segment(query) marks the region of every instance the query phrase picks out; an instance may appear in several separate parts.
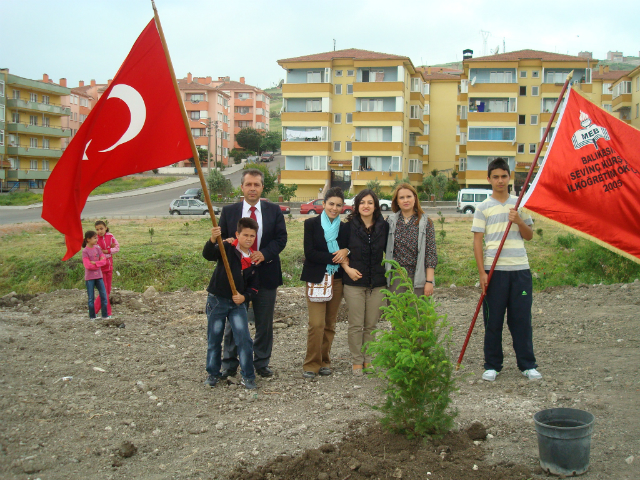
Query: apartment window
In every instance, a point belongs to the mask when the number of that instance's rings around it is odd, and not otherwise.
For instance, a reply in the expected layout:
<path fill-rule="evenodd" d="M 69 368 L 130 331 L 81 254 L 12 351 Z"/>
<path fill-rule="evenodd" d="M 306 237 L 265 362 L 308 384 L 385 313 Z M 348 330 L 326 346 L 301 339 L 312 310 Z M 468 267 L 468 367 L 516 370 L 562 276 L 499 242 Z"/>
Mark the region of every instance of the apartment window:
<path fill-rule="evenodd" d="M 334 141 L 333 144 L 333 151 L 336 152 L 340 152 L 341 150 L 341 142 L 339 141 Z"/>
<path fill-rule="evenodd" d="M 562 72 L 546 71 L 546 83 L 564 83 L 569 73 L 570 72 Z"/>
<path fill-rule="evenodd" d="M 606 111 L 610 113 L 612 112 L 612 105 L 610 104 L 602 104 L 602 108 Z"/>
<path fill-rule="evenodd" d="M 550 113 L 553 109 L 558 99 L 556 98 L 543 98 L 541 102 L 541 112 L 544 113 Z"/>
<path fill-rule="evenodd" d="M 352 113 L 346 113 L 346 124 L 352 124 L 353 122 L 352 117 Z"/>
<path fill-rule="evenodd" d="M 539 94 L 539 86 L 532 86 L 531 89 L 531 96 L 538 96 Z"/>
<path fill-rule="evenodd" d="M 204 101 L 204 94 L 191 94 L 190 97 L 190 101 L 193 103 L 197 103 L 201 101 Z"/>
<path fill-rule="evenodd" d="M 459 158 L 459 171 L 466 171 L 466 158 Z"/>
<path fill-rule="evenodd" d="M 12 112 L 12 123 L 20 123 L 20 114 L 17 112 Z"/>
<path fill-rule="evenodd" d="M 18 159 L 16 158 L 9 158 L 10 166 L 11 169 L 19 169 L 19 165 L 20 163 Z"/>
<path fill-rule="evenodd" d="M 196 120 L 200 120 L 200 111 L 191 111 L 189 112 L 190 116 L 190 119 L 196 121 Z"/>
<path fill-rule="evenodd" d="M 36 160 L 30 160 L 30 170 L 37 170 L 38 168 L 38 161 Z"/>
<path fill-rule="evenodd" d="M 31 137 L 33 138 L 30 138 L 30 148 L 38 148 L 38 140 L 39 139 Z"/>
<path fill-rule="evenodd" d="M 0 80 L 0 97 L 4 97 L 5 95 L 5 85 L 4 81 Z"/>
<path fill-rule="evenodd" d="M 241 115 L 243 115 L 251 113 L 251 107 L 245 106 L 238 106 L 234 108 L 235 113 L 237 113 Z"/>
<path fill-rule="evenodd" d="M 385 75 L 384 70 L 366 69 L 362 69 L 362 82 L 384 82 Z"/>
<path fill-rule="evenodd" d="M 390 170 L 396 172 L 402 171 L 401 170 L 401 157 L 397 156 L 393 156 L 392 158 L 391 156 L 391 163 Z"/>
<path fill-rule="evenodd" d="M 518 144 L 517 147 L 517 154 L 524 154 L 525 152 L 525 144 Z"/>
<path fill-rule="evenodd" d="M 536 114 L 532 114 L 530 118 L 530 125 L 538 125 L 538 115 Z"/>
<path fill-rule="evenodd" d="M 428 83 L 424 83 L 423 86 L 423 94 L 425 95 L 429 95 L 430 89 L 430 84 Z"/>
<path fill-rule="evenodd" d="M 353 84 L 347 84 L 346 93 L 349 94 L 353 94 Z"/>
<path fill-rule="evenodd" d="M 422 145 L 423 155 L 428 155 L 429 153 L 429 145 Z"/>
<path fill-rule="evenodd" d="M 411 105 L 410 108 L 410 118 L 413 119 L 421 119 L 422 115 L 422 111 L 419 105 Z"/>
<path fill-rule="evenodd" d="M 321 78 L 322 74 L 323 73 L 319 72 L 308 71 L 307 74 L 307 83 L 321 83 Z"/>
<path fill-rule="evenodd" d="M 335 70 L 335 76 L 338 77 L 342 77 L 343 75 L 343 71 L 341 70 Z"/>
<path fill-rule="evenodd" d="M 639 76 L 637 77 L 636 78 L 636 91 L 640 91 L 640 76 Z"/>
<path fill-rule="evenodd" d="M 50 139 L 46 138 L 43 138 L 43 148 L 45 149 L 49 149 L 50 147 Z"/>
<path fill-rule="evenodd" d="M 519 89 L 519 95 L 522 96 L 526 96 L 526 86 L 520 86 Z"/>
<path fill-rule="evenodd" d="M 635 107 L 635 118 L 639 118 L 640 112 L 640 104 L 636 104 Z"/>
<path fill-rule="evenodd" d="M 191 131 L 194 138 L 197 138 L 205 135 L 205 129 L 199 128 L 192 128 Z"/>
<path fill-rule="evenodd" d="M 529 153 L 531 154 L 535 154 L 536 152 L 537 146 L 538 145 L 534 143 L 530 143 L 529 146 Z"/>
<path fill-rule="evenodd" d="M 535 71 L 532 71 L 532 78 L 539 78 L 540 75 L 538 74 L 541 72 L 533 70 Z"/>
<path fill-rule="evenodd" d="M 521 70 L 520 73 L 520 78 L 527 78 L 527 71 L 525 70 Z"/>
<path fill-rule="evenodd" d="M 526 115 L 518 115 L 518 124 L 521 125 L 526 125 Z"/>
<path fill-rule="evenodd" d="M 421 161 L 417 159 L 409 159 L 409 173 L 422 173 L 422 161 Z"/>
<path fill-rule="evenodd" d="M 467 143 L 467 132 L 461 132 L 460 135 L 460 145 L 466 145 Z"/>
<path fill-rule="evenodd" d="M 42 95 L 42 103 L 48 105 L 50 104 L 50 97 L 47 95 Z"/>
<path fill-rule="evenodd" d="M 84 98 L 80 98 L 80 106 L 87 107 L 89 107 L 89 104 L 88 99 Z M 43 97 L 44 99 L 44 96 Z"/>
<path fill-rule="evenodd" d="M 238 127 L 241 128 L 252 128 L 253 126 L 252 122 L 250 121 L 240 121 L 236 122 Z"/>
<path fill-rule="evenodd" d="M 50 118 L 48 117 L 43 117 L 43 126 L 46 127 L 50 127 Z M 82 117 L 86 118 L 86 115 L 81 115 L 81 119 Z"/>
<path fill-rule="evenodd" d="M 49 171 L 49 161 L 47 160 L 42 160 L 42 171 Z"/>
<path fill-rule="evenodd" d="M 515 138 L 515 127 L 469 127 L 469 141 L 513 141 Z"/>
<path fill-rule="evenodd" d="M 429 124 L 425 124 L 424 127 L 423 131 L 423 135 L 429 135 L 429 131 L 430 129 Z"/>
<path fill-rule="evenodd" d="M 354 76 L 354 72 L 356 71 L 353 70 L 347 70 L 347 76 L 353 77 Z"/>
<path fill-rule="evenodd" d="M 512 72 L 510 71 L 505 71 L 501 72 L 493 71 L 494 72 L 490 72 L 490 83 L 512 83 Z"/>
<path fill-rule="evenodd" d="M 319 99 L 308 99 L 310 100 L 306 100 L 306 111 L 309 112 L 320 112 L 322 111 L 321 104 L 321 100 Z"/>
<path fill-rule="evenodd" d="M 4 130 L 0 130 L 0 146 L 4 146 Z"/>
<path fill-rule="evenodd" d="M 364 142 L 383 142 L 383 128 L 362 128 L 361 131 L 360 140 Z"/>
<path fill-rule="evenodd" d="M 610 83 L 603 83 L 602 94 L 611 94 L 611 92 L 610 88 L 612 84 Z"/>
<path fill-rule="evenodd" d="M 35 93 L 30 93 L 30 102 L 37 102 L 37 94 Z"/>
<path fill-rule="evenodd" d="M 79 118 L 80 123 L 82 123 L 86 120 L 87 116 L 88 115 L 80 114 L 80 120 Z"/>
<path fill-rule="evenodd" d="M 33 115 L 30 115 L 30 123 L 28 123 L 32 126 L 37 126 L 38 124 L 38 117 Z"/>
<path fill-rule="evenodd" d="M 78 121 L 78 113 L 76 112 L 73 113 L 74 121 Z"/>
<path fill-rule="evenodd" d="M 14 89 L 13 92 L 13 99 L 20 99 L 20 91 Z"/>
<path fill-rule="evenodd" d="M 336 124 L 340 124 L 341 122 L 341 113 L 337 113 L 335 114 L 334 115 L 334 123 Z"/>
<path fill-rule="evenodd" d="M 5 106 L 2 104 L 0 104 L 0 121 L 3 122 L 5 121 Z"/>
<path fill-rule="evenodd" d="M 345 144 L 345 152 L 352 152 L 352 142 L 350 141 L 346 141 Z"/>
<path fill-rule="evenodd" d="M 337 95 L 341 95 L 342 93 L 342 84 L 337 84 L 335 85 L 334 86 L 334 93 Z"/>
<path fill-rule="evenodd" d="M 418 134 L 413 132 L 409 134 L 409 146 L 416 146 Z"/>
<path fill-rule="evenodd" d="M 426 104 L 424 108 L 423 114 L 425 115 L 429 115 L 430 109 L 430 104 Z M 466 114 L 466 110 L 465 111 L 465 116 Z M 464 108 L 466 109 L 466 107 Z"/>
<path fill-rule="evenodd" d="M 327 156 L 310 156 L 305 158 L 305 170 L 320 170 L 327 171 Z"/>
<path fill-rule="evenodd" d="M 411 91 L 414 92 L 419 92 L 421 91 L 420 82 L 421 84 L 420 78 L 412 78 L 411 81 Z"/>
<path fill-rule="evenodd" d="M 247 100 L 252 98 L 252 94 L 249 92 L 239 92 L 236 94 L 236 98 L 237 98 L 240 100 Z"/>
<path fill-rule="evenodd" d="M 383 112 L 383 99 L 362 99 L 360 103 L 361 106 L 360 111 L 365 112 Z"/>

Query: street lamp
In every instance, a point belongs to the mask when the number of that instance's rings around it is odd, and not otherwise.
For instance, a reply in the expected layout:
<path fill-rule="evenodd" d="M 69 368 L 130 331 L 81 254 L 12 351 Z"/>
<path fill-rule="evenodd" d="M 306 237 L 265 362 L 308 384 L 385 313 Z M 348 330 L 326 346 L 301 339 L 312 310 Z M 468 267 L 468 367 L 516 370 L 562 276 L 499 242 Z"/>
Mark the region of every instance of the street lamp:
<path fill-rule="evenodd" d="M 208 141 L 208 170 L 210 174 L 210 161 L 211 157 L 210 148 L 210 140 L 212 133 L 212 127 L 213 125 L 214 145 L 214 167 L 217 171 L 217 139 L 218 121 L 212 122 L 210 117 L 206 123 L 202 122 L 199 123 L 206 126 L 208 130 L 208 135 L 207 133 Z"/>

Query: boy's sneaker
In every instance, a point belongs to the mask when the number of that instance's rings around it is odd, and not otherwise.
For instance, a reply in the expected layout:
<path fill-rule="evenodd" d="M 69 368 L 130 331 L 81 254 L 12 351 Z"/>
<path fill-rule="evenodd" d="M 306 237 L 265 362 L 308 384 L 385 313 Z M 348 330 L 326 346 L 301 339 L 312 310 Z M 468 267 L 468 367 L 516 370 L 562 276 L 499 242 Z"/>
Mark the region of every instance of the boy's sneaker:
<path fill-rule="evenodd" d="M 243 377 L 241 381 L 241 385 L 245 387 L 245 389 L 251 390 L 257 388 L 256 384 L 255 379 L 250 379 Z"/>
<path fill-rule="evenodd" d="M 483 373 L 482 378 L 483 380 L 492 382 L 495 381 L 498 373 L 496 370 L 492 369 L 488 369 Z"/>
<path fill-rule="evenodd" d="M 204 383 L 206 386 L 215 387 L 219 379 L 219 377 L 213 375 L 209 375 L 205 382 Z"/>
<path fill-rule="evenodd" d="M 525 376 L 530 380 L 537 380 L 542 379 L 542 375 L 535 369 L 529 369 L 522 372 L 524 376 Z"/>

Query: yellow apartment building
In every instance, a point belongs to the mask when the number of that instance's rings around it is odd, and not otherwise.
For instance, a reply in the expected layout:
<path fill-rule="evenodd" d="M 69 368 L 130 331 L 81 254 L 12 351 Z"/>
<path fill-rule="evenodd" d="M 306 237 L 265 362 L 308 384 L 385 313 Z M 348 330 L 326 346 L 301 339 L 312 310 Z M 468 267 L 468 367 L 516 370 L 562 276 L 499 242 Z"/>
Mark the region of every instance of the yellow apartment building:
<path fill-rule="evenodd" d="M 599 106 L 609 113 L 613 113 L 612 104 L 612 84 L 622 77 L 630 73 L 630 71 L 616 70 L 609 70 L 609 66 L 599 65 L 598 70 L 594 70 L 592 76 L 592 84 L 581 84 L 574 86 L 578 92 L 595 104 Z"/>
<path fill-rule="evenodd" d="M 371 180 L 379 181 L 384 191 L 388 191 L 396 178 L 409 178 L 414 186 L 422 183 L 424 165 L 428 163 L 428 142 L 425 138 L 424 110 L 425 106 L 424 78 L 407 57 L 355 49 L 348 49 L 279 60 L 278 64 L 287 71 L 283 86 L 282 137 L 282 153 L 285 157 L 285 168 L 281 173 L 281 183 L 298 185 L 297 196 L 301 198 L 316 198 L 333 185 L 357 193 Z"/>
<path fill-rule="evenodd" d="M 612 106 L 613 114 L 627 123 L 637 128 L 640 128 L 640 66 L 631 71 L 626 72 L 614 81 L 611 86 L 612 96 Z"/>
<path fill-rule="evenodd" d="M 508 160 L 512 173 L 511 183 L 517 192 L 523 185 L 534 158 L 536 150 L 551 116 L 553 108 L 569 72 L 574 71 L 572 83 L 579 90 L 593 90 L 592 79 L 592 68 L 597 61 L 574 56 L 531 50 L 523 50 L 475 58 L 467 55 L 463 61 L 464 72 L 461 76 L 458 109 L 459 140 L 457 144 L 458 154 L 459 183 L 464 187 L 488 188 L 487 167 L 489 162 L 499 156 Z M 541 157 L 546 152 L 549 136 Z"/>
<path fill-rule="evenodd" d="M 62 153 L 62 139 L 67 138 L 71 135 L 69 128 L 63 126 L 62 119 L 70 115 L 70 108 L 62 105 L 61 97 L 70 95 L 71 89 L 53 83 L 46 74 L 39 80 L 26 79 L 9 73 L 9 69 L 0 69 L 0 185 L 2 191 L 21 189 L 42 189 Z"/>

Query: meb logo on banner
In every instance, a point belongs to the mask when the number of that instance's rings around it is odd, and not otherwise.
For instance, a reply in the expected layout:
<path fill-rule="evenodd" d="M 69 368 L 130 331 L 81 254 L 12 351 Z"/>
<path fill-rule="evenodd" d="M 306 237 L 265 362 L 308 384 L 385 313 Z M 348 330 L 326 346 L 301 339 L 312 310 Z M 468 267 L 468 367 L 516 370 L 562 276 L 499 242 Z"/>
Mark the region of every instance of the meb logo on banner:
<path fill-rule="evenodd" d="M 580 110 L 580 123 L 583 128 L 575 132 L 572 138 L 572 142 L 576 150 L 590 144 L 593 144 L 596 150 L 598 149 L 597 140 L 602 138 L 606 140 L 611 140 L 607 130 L 603 127 L 599 126 L 593 124 L 589 116 Z"/>

